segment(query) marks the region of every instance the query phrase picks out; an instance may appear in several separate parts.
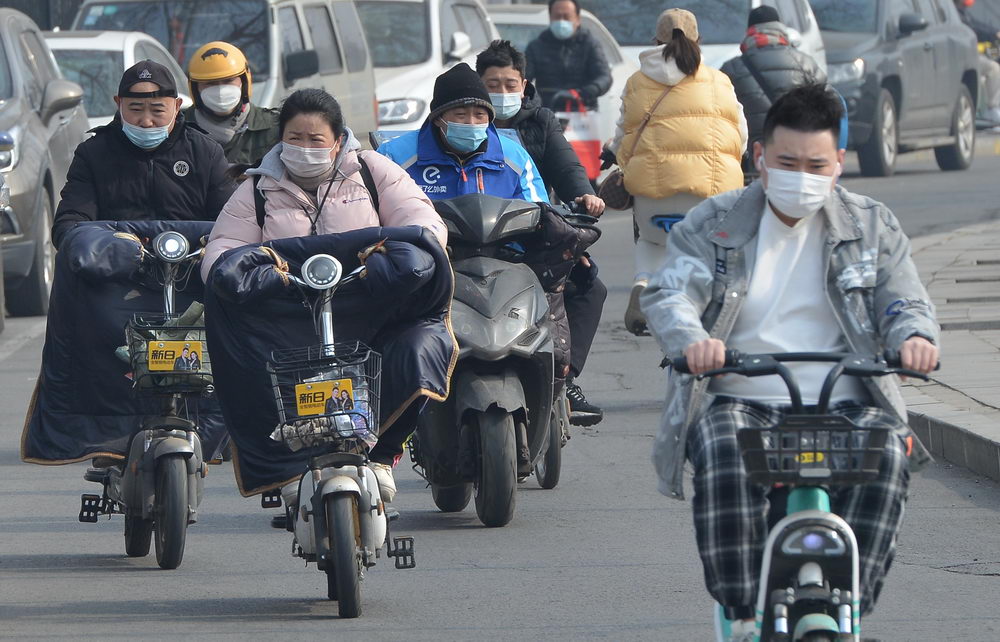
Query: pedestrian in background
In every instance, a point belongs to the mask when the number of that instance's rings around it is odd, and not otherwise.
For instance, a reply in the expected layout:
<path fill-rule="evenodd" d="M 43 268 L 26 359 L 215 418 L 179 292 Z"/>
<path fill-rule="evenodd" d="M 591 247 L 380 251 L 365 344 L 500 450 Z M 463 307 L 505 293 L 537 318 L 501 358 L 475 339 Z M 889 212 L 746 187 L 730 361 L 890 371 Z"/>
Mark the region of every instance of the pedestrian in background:
<path fill-rule="evenodd" d="M 630 77 L 623 92 L 621 114 L 615 136 L 607 148 L 623 172 L 625 188 L 634 196 L 635 262 L 634 283 L 625 316 L 625 327 L 635 335 L 646 334 L 646 323 L 639 306 L 638 297 L 665 258 L 666 233 L 669 225 L 705 198 L 743 186 L 741 159 L 747 143 L 746 121 L 730 80 L 725 74 L 702 64 L 697 21 L 690 11 L 669 8 L 659 16 L 656 27 L 657 46 L 640 54 L 640 70 Z"/>
<path fill-rule="evenodd" d="M 1000 64 L 980 51 L 979 58 L 980 73 L 984 80 L 984 90 L 985 118 L 995 127 L 1000 128 Z M 964 24 L 974 31 L 979 42 L 986 43 L 995 43 L 1000 42 L 1000 30 L 996 25 L 987 23 L 975 17 L 970 11 L 971 7 L 975 5 L 975 0 L 955 0 L 955 5 Z"/>
<path fill-rule="evenodd" d="M 741 45 L 741 55 L 726 62 L 721 69 L 730 79 L 747 118 L 750 143 L 759 142 L 762 137 L 765 117 L 772 104 L 789 90 L 800 86 L 826 83 L 826 75 L 812 57 L 798 50 L 790 41 L 787 27 L 780 20 L 780 15 L 774 7 L 762 6 L 750 11 L 746 36 Z M 755 175 L 751 152 L 744 155 L 744 174 Z"/>
<path fill-rule="evenodd" d="M 255 165 L 280 139 L 278 111 L 253 105 L 250 101 L 252 94 L 252 76 L 248 61 L 241 50 L 226 42 L 217 41 L 207 43 L 196 51 L 188 65 L 189 86 L 194 105 L 186 110 L 185 116 L 222 146 L 229 163 L 247 167 Z"/>
<path fill-rule="evenodd" d="M 533 160 L 547 188 L 552 189 L 562 202 L 583 204 L 588 215 L 600 216 L 605 210 L 604 201 L 597 197 L 583 167 L 569 143 L 563 135 L 561 124 L 553 111 L 542 106 L 534 86 L 525 79 L 526 57 L 508 41 L 497 40 L 477 56 L 476 70 L 485 84 L 496 113 L 496 127 L 516 130 L 523 145 Z M 588 255 L 575 265 L 563 293 L 570 334 L 570 371 L 567 380 L 567 395 L 570 405 L 570 421 L 575 425 L 593 425 L 603 420 L 603 410 L 587 400 L 581 388 L 575 381 L 582 371 L 598 328 L 608 290 L 599 278 L 596 264 Z"/>
<path fill-rule="evenodd" d="M 587 30 L 581 29 L 580 8 L 577 0 L 549 0 L 550 26 L 526 47 L 527 66 L 525 75 L 526 79 L 533 82 L 538 91 L 544 106 L 557 111 L 564 111 L 566 102 L 575 102 L 572 91 L 577 92 L 588 110 L 597 110 L 597 98 L 608 92 L 611 87 L 612 79 L 610 68 L 600 44 Z"/>

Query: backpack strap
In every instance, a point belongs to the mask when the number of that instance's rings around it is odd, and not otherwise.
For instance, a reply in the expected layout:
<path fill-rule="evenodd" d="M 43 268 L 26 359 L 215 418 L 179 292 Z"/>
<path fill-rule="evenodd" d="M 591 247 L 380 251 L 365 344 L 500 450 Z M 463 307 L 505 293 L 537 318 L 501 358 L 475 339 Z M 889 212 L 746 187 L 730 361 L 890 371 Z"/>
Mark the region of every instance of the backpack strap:
<path fill-rule="evenodd" d="M 255 174 L 252 179 L 253 183 L 253 187 L 252 187 L 256 217 L 259 227 L 263 229 L 266 215 L 265 204 L 265 199 L 258 186 L 261 176 L 260 174 Z"/>
<path fill-rule="evenodd" d="M 372 174 L 370 168 L 359 153 L 357 157 L 360 164 L 360 173 L 364 184 L 369 193 L 373 207 L 378 214 L 379 211 L 379 197 L 377 188 Z"/>

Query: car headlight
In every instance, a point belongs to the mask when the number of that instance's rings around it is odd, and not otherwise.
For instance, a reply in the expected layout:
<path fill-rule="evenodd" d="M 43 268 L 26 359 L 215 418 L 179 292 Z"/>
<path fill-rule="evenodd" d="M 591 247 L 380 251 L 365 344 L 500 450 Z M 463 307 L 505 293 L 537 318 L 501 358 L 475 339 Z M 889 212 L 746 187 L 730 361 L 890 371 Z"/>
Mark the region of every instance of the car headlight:
<path fill-rule="evenodd" d="M 424 112 L 425 104 L 423 100 L 407 98 L 408 99 L 400 99 L 384 101 L 380 102 L 378 106 L 378 120 L 380 125 L 387 125 L 409 123 L 418 120 Z"/>
<path fill-rule="evenodd" d="M 21 125 L 16 125 L 9 129 L 8 133 L 11 137 L 13 141 L 13 148 L 9 151 L 0 151 L 0 172 L 6 173 L 15 168 L 19 160 L 19 150 L 22 143 L 23 129 Z"/>
<path fill-rule="evenodd" d="M 828 65 L 828 82 L 835 85 L 841 83 L 859 80 L 863 78 L 865 73 L 865 62 L 862 58 L 858 58 L 850 62 L 834 64 Z"/>

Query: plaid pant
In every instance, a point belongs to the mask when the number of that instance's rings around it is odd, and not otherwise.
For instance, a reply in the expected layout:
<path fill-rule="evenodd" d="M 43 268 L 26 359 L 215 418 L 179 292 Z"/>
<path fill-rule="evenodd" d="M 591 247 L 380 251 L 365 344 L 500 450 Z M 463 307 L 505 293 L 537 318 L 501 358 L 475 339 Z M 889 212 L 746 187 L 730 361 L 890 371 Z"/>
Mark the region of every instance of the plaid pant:
<path fill-rule="evenodd" d="M 694 467 L 693 509 L 697 543 L 703 564 L 707 589 L 717 602 L 728 607 L 749 607 L 756 603 L 758 580 L 767 534 L 768 488 L 748 482 L 735 433 L 742 428 L 776 425 L 790 408 L 720 396 L 689 432 L 686 445 L 687 457 Z M 891 434 L 885 448 L 878 477 L 872 482 L 858 486 L 830 488 L 831 508 L 854 529 L 859 549 L 860 585 L 862 589 L 861 609 L 863 614 L 871 610 L 893 558 L 897 532 L 901 524 L 909 479 L 906 450 L 902 439 Z M 832 406 L 830 413 L 846 416 L 858 426 L 877 427 L 898 427 L 900 422 L 895 416 L 878 408 L 843 403 Z"/>

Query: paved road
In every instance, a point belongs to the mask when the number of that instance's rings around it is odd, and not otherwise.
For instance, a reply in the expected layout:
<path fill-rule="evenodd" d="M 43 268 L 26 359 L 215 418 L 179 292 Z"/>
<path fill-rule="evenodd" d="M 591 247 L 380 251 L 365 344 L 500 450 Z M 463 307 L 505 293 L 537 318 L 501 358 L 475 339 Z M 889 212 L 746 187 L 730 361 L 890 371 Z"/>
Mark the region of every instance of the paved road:
<path fill-rule="evenodd" d="M 530 479 L 521 490 L 514 522 L 502 529 L 482 529 L 471 510 L 457 515 L 438 514 L 420 480 L 408 469 L 399 473 L 398 505 L 404 514 L 396 532 L 416 535 L 418 569 L 398 572 L 381 563 L 364 584 L 365 615 L 357 621 L 338 621 L 335 604 L 326 601 L 323 574 L 291 557 L 288 533 L 270 529 L 257 501 L 238 497 L 229 465 L 211 468 L 199 524 L 191 527 L 183 566 L 175 571 L 159 571 L 153 559 L 124 558 L 120 518 L 91 525 L 76 522 L 80 493 L 98 488 L 82 481 L 83 466 L 43 467 L 20 464 L 17 450 L 23 415 L 38 370 L 41 320 L 14 319 L 0 338 L 0 483 L 5 492 L 0 509 L 0 636 L 23 638 L 205 637 L 247 639 L 278 637 L 354 639 L 365 632 L 380 640 L 544 639 L 710 640 L 710 602 L 703 589 L 688 505 L 657 495 L 649 456 L 661 395 L 656 349 L 651 339 L 636 339 L 619 328 L 631 271 L 631 221 L 612 213 L 603 224 L 606 233 L 596 252 L 611 291 L 605 320 L 583 383 L 591 397 L 607 409 L 607 419 L 594 429 L 577 429 L 565 452 L 564 476 L 557 490 L 543 491 Z M 995 608 L 1000 568 L 1000 490 L 997 485 L 940 463 L 915 479 L 897 560 L 878 611 L 866 623 L 866 633 L 888 640 L 1000 640 Z M 852 188 L 867 190 L 894 206 L 910 233 L 997 217 L 991 182 L 1000 167 L 1000 159 L 986 158 L 967 173 L 942 175 L 922 160 L 905 161 L 900 177 L 889 180 L 845 179 Z M 943 189 L 968 186 L 961 196 Z"/>

